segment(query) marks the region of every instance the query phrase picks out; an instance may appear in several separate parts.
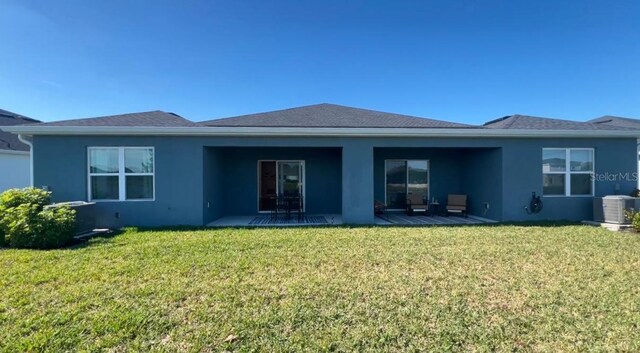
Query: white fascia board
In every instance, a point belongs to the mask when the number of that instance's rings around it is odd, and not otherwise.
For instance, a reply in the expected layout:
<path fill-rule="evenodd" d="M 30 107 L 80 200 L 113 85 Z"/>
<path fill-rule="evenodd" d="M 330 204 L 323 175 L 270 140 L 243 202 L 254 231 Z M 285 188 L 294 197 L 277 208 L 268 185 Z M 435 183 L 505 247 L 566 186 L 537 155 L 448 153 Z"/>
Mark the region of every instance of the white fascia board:
<path fill-rule="evenodd" d="M 0 149 L 0 154 L 11 155 L 20 155 L 29 156 L 31 152 L 25 151 L 5 150 L 1 149 Z"/>
<path fill-rule="evenodd" d="M 514 129 L 446 128 L 306 128 L 284 127 L 138 127 L 104 126 L 89 127 L 67 126 L 40 126 L 17 125 L 2 127 L 4 131 L 26 135 L 112 135 L 123 136 L 127 135 L 178 136 L 293 136 L 346 137 L 457 137 L 480 138 L 500 137 L 507 138 L 511 137 L 528 138 L 559 137 L 566 138 L 640 138 L 640 131 L 620 130 L 548 130 Z"/>

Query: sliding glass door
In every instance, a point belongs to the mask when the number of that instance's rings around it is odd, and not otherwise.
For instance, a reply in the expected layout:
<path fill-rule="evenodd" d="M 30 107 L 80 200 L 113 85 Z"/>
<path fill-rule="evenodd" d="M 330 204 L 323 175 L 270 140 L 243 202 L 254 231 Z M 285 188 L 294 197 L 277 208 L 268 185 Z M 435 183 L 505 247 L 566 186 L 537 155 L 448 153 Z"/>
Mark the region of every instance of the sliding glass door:
<path fill-rule="evenodd" d="M 272 209 L 274 200 L 278 195 L 289 196 L 304 195 L 304 161 L 300 160 L 289 161 L 288 159 L 281 161 L 259 161 L 258 183 L 259 187 L 258 193 L 259 197 L 259 211 L 269 211 Z"/>
<path fill-rule="evenodd" d="M 406 161 L 396 160 L 386 160 L 386 203 L 388 208 L 393 209 L 401 209 L 406 207 Z"/>
<path fill-rule="evenodd" d="M 413 203 L 424 203 L 428 202 L 429 196 L 429 164 L 428 160 L 385 160 L 385 194 L 386 204 L 389 209 L 406 209 L 408 199 Z"/>

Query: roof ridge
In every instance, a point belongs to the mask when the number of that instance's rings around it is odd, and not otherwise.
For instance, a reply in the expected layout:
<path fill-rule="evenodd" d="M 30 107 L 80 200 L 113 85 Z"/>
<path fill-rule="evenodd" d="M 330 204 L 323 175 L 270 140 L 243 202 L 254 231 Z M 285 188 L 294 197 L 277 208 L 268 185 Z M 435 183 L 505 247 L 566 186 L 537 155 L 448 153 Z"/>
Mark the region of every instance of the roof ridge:
<path fill-rule="evenodd" d="M 255 119 L 259 120 L 266 119 L 271 115 L 286 114 L 289 112 L 299 112 L 303 115 L 308 112 L 304 110 L 316 108 L 320 109 L 327 108 L 324 113 L 327 115 L 332 115 L 337 119 L 347 118 L 351 115 L 358 116 L 356 115 L 364 116 L 368 115 L 377 118 L 387 118 L 405 119 L 421 123 L 448 124 L 453 127 L 464 128 L 481 128 L 483 127 L 474 125 L 418 116 L 398 113 L 394 113 L 364 108 L 354 107 L 330 103 L 315 104 L 277 110 L 271 111 L 245 114 L 201 121 L 197 123 L 198 125 L 221 124 L 228 122 L 232 122 L 244 119 Z"/>
<path fill-rule="evenodd" d="M 48 122 L 37 124 L 40 126 L 196 126 L 194 122 L 176 114 L 160 110 L 152 110 L 148 111 L 108 115 L 86 118 L 79 118 Z"/>
<path fill-rule="evenodd" d="M 585 122 L 581 121 L 566 119 L 562 118 L 548 117 L 535 116 L 531 115 L 515 114 L 515 116 L 517 116 L 521 118 L 524 117 L 539 119 L 567 122 L 581 124 L 590 124 L 589 122 Z"/>
<path fill-rule="evenodd" d="M 484 123 L 482 126 L 487 126 L 501 122 L 505 122 L 504 127 L 501 128 L 507 128 L 514 124 L 516 120 L 523 116 L 519 114 L 512 114 L 510 115 L 505 116 L 495 119 L 494 119 Z"/>
<path fill-rule="evenodd" d="M 518 114 L 514 114 L 513 116 L 512 114 L 512 119 L 509 121 L 507 123 L 505 127 L 505 128 L 509 128 L 517 121 L 521 119 L 522 117 L 522 115 Z"/>
<path fill-rule="evenodd" d="M 601 119 L 605 118 L 610 119 L 607 121 L 611 121 L 614 119 L 620 119 L 628 121 L 633 121 L 637 122 L 640 121 L 640 119 L 633 118 L 627 117 L 618 116 L 612 115 L 605 115 L 595 119 Z M 593 122 L 596 123 L 601 123 L 599 122 Z M 590 122 L 592 121 L 587 121 Z"/>
<path fill-rule="evenodd" d="M 332 105 L 328 103 L 319 103 L 317 104 L 313 104 L 295 107 L 281 109 L 277 109 L 272 111 L 264 112 L 259 112 L 249 113 L 238 115 L 211 119 L 198 122 L 199 124 L 203 124 L 208 122 L 217 121 L 223 121 L 229 119 L 240 118 L 248 116 L 266 113 L 275 113 L 305 108 L 316 106 L 327 105 Z"/>
<path fill-rule="evenodd" d="M 116 117 L 136 115 L 152 113 L 162 113 L 175 115 L 176 114 L 166 112 L 161 110 L 151 110 L 147 111 L 144 111 L 125 113 L 114 114 L 104 115 L 89 117 L 83 117 L 67 119 L 55 121 L 52 121 L 55 122 L 72 121 L 92 119 L 99 119 Z M 52 122 L 41 122 L 41 124 L 45 124 L 52 123 Z"/>

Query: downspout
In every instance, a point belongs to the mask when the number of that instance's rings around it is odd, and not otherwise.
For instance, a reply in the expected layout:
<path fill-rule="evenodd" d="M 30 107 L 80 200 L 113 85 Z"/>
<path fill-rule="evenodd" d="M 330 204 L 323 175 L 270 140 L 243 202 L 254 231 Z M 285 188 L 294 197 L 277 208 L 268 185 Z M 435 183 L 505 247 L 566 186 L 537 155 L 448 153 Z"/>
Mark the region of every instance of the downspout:
<path fill-rule="evenodd" d="M 22 134 L 18 134 L 18 139 L 23 143 L 29 146 L 30 150 L 30 155 L 29 153 L 30 159 L 30 186 L 33 187 L 34 185 L 34 161 L 33 150 L 33 146 L 32 142 L 26 139 Z"/>

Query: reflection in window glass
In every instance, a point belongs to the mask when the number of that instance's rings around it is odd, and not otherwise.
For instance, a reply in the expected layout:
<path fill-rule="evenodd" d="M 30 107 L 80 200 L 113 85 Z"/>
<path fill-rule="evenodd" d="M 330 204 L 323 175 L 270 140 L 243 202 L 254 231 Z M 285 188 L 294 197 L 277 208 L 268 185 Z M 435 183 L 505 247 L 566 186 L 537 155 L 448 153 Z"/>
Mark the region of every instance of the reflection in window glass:
<path fill-rule="evenodd" d="M 566 153 L 564 149 L 544 149 L 543 152 L 543 173 L 552 172 L 564 172 L 566 169 Z"/>
<path fill-rule="evenodd" d="M 591 150 L 570 150 L 570 165 L 571 171 L 593 171 L 593 154 Z"/>
<path fill-rule="evenodd" d="M 89 150 L 90 154 L 90 173 L 119 173 L 119 164 L 118 149 L 110 148 L 93 148 Z"/>
<path fill-rule="evenodd" d="M 116 201 L 135 200 L 154 200 L 154 149 L 150 147 L 88 147 L 89 172 L 88 199 L 93 200 L 112 200 Z"/>
<path fill-rule="evenodd" d="M 563 149 L 555 148 L 544 148 L 542 165 L 543 167 L 543 195 L 550 196 L 589 196 L 594 194 L 593 178 L 594 170 L 594 150 L 586 148 L 567 148 Z"/>
<path fill-rule="evenodd" d="M 125 149 L 124 153 L 125 161 L 125 173 L 153 173 L 153 153 L 152 149 L 131 148 L 129 149 Z"/>

